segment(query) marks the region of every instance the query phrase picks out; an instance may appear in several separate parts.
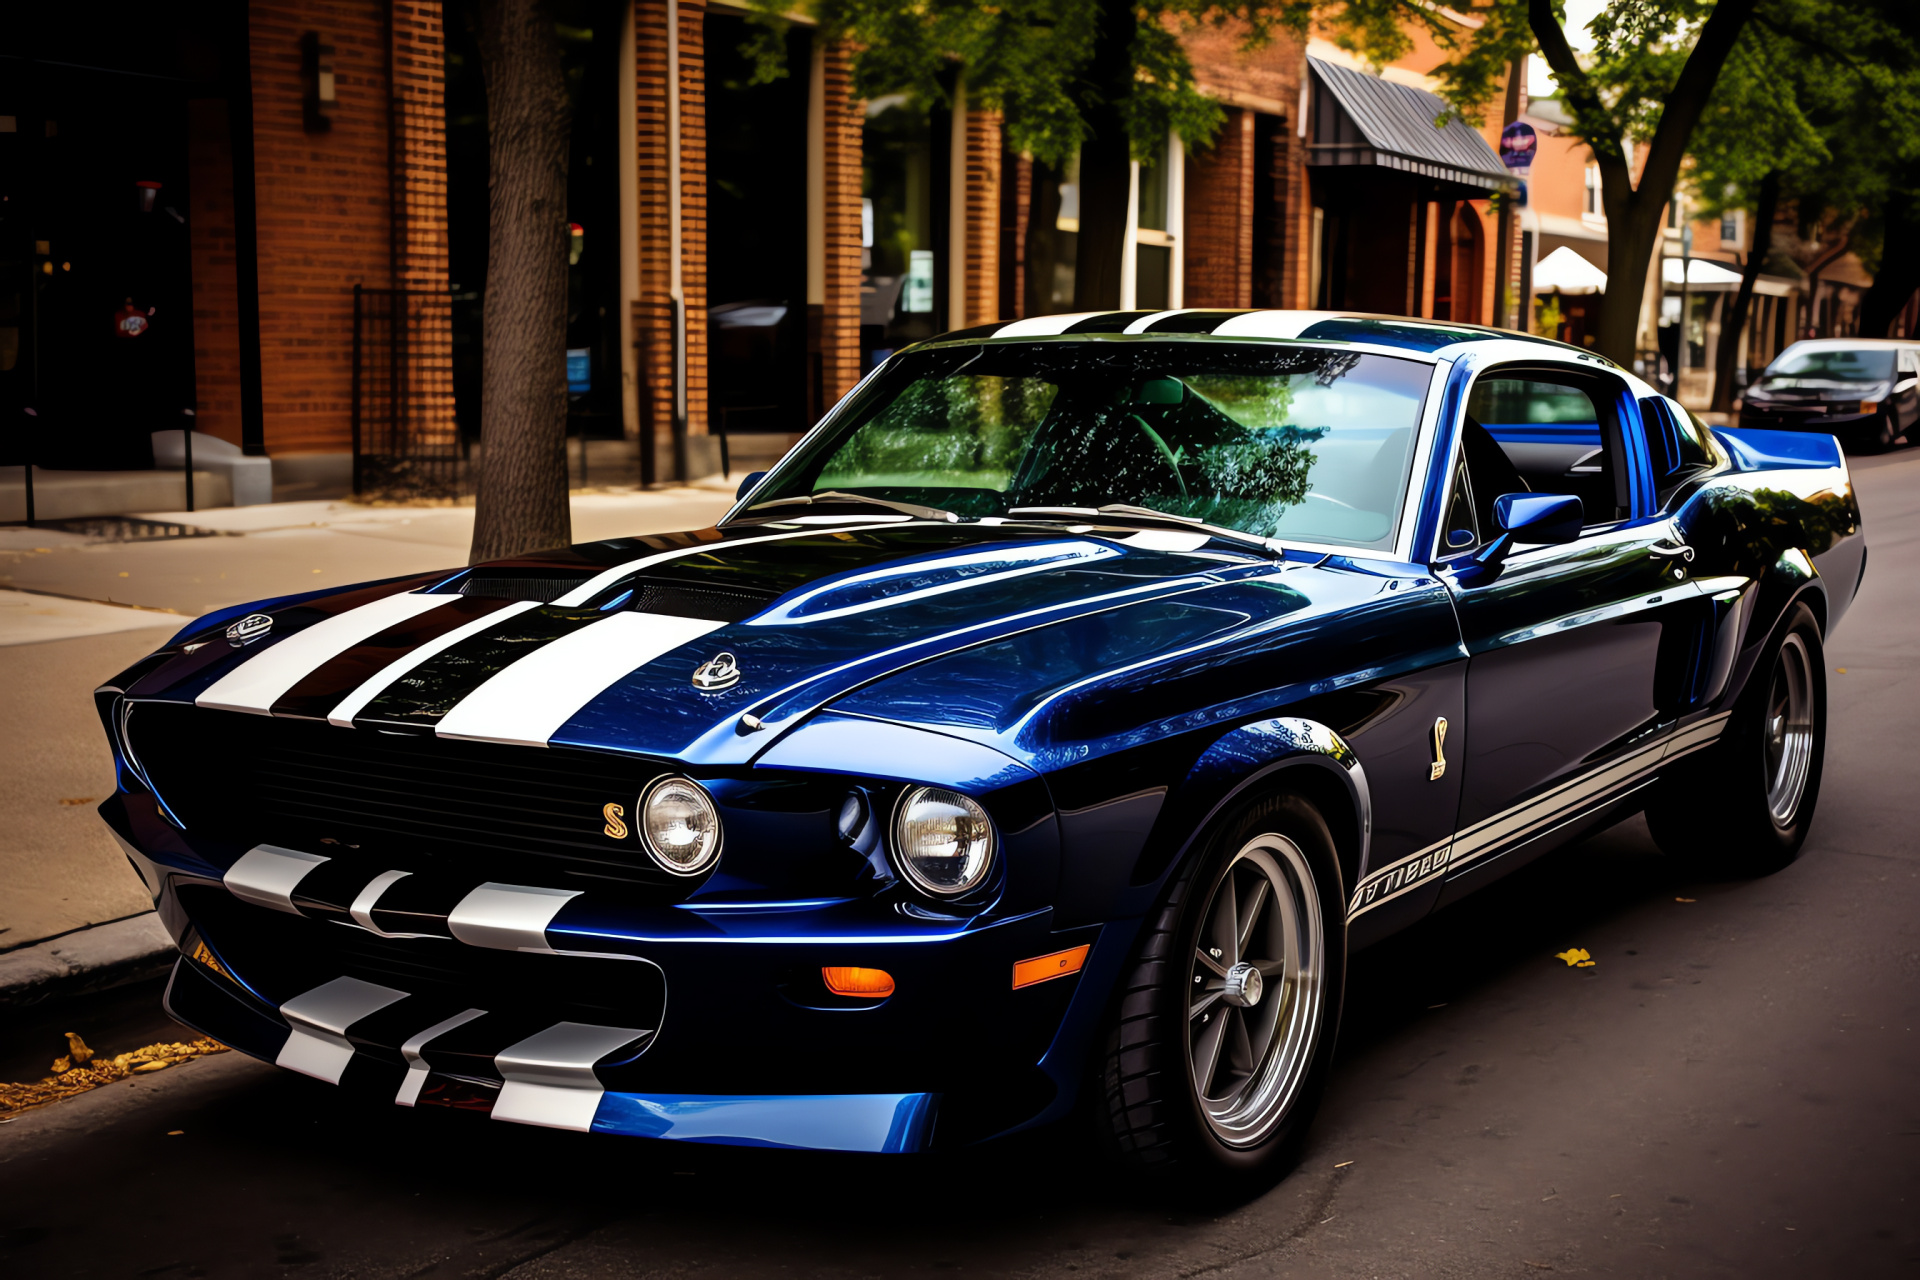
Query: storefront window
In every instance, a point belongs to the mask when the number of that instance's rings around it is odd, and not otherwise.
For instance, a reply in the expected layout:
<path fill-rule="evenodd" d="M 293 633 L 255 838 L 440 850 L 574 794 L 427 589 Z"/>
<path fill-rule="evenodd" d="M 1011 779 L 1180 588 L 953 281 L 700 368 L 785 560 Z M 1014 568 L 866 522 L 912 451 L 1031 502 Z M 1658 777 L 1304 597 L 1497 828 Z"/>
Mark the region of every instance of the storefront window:
<path fill-rule="evenodd" d="M 1152 163 L 1142 163 L 1138 169 L 1138 205 L 1135 233 L 1135 306 L 1142 309 L 1165 309 L 1172 306 L 1172 267 L 1175 244 L 1173 207 L 1179 140 L 1170 136 Z"/>
<path fill-rule="evenodd" d="M 877 364 L 901 346 L 928 338 L 944 328 L 936 314 L 936 278 L 941 252 L 934 242 L 934 150 L 931 118 L 896 95 L 869 101 L 863 135 L 862 286 L 861 329 L 867 367 Z"/>

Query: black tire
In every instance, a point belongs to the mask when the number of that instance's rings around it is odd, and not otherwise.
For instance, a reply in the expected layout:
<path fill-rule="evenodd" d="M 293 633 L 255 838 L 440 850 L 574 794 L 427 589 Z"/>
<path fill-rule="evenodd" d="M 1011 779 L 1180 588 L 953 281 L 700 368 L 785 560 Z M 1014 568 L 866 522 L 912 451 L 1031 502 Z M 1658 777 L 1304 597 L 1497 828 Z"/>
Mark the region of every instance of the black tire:
<path fill-rule="evenodd" d="M 1900 436 L 1893 412 L 1886 412 L 1877 416 L 1863 432 L 1862 437 L 1868 450 L 1873 453 L 1885 453 L 1893 450 Z"/>
<path fill-rule="evenodd" d="M 1130 971 L 1123 979 L 1098 1068 L 1095 1114 L 1104 1144 L 1124 1169 L 1190 1196 L 1245 1193 L 1291 1169 L 1326 1087 L 1340 1018 L 1346 968 L 1344 885 L 1333 840 L 1321 813 L 1298 796 L 1274 792 L 1255 798 L 1219 819 L 1173 882 L 1146 931 Z M 1196 976 L 1210 989 L 1220 965 L 1200 958 L 1202 932 L 1221 923 L 1222 887 L 1230 873 L 1252 912 L 1280 913 L 1244 925 L 1246 966 L 1278 948 L 1275 940 L 1300 937 L 1307 915 L 1317 915 L 1319 974 L 1316 982 L 1274 960 L 1277 1002 L 1267 1002 L 1262 983 L 1253 983 L 1253 1004 L 1228 1008 L 1226 990 L 1200 1020 L 1220 1016 L 1210 1081 L 1217 1098 L 1233 1094 L 1234 1053 L 1221 1048 L 1237 1022 L 1253 1041 L 1262 1037 L 1257 1025 L 1271 1018 L 1270 1056 L 1245 1073 L 1246 1114 L 1237 1118 L 1228 1102 L 1206 1100 L 1196 1085 L 1189 1005 L 1206 1003 L 1206 992 L 1195 992 Z M 1266 906 L 1258 905 L 1258 880 L 1271 880 L 1274 867 L 1298 891 L 1291 917 L 1281 909 L 1280 890 L 1268 887 Z M 1298 1026 L 1311 1023 L 1310 1040 L 1295 1040 Z M 1303 962 L 1313 949 L 1303 944 L 1297 951 Z"/>
<path fill-rule="evenodd" d="M 1824 652 L 1816 620 L 1804 605 L 1797 605 L 1754 669 L 1717 744 L 1682 764 L 1681 771 L 1662 780 L 1647 813 L 1651 833 L 1663 851 L 1707 873 L 1739 877 L 1770 874 L 1792 863 L 1803 846 L 1815 815 L 1822 777 L 1826 724 Z M 1783 693 L 1791 702 L 1794 684 L 1802 684 L 1808 704 L 1802 712 L 1780 713 Z M 1794 771 L 1789 756 L 1802 756 L 1797 792 L 1781 770 Z M 1804 722 L 1805 742 L 1791 746 L 1786 736 Z"/>

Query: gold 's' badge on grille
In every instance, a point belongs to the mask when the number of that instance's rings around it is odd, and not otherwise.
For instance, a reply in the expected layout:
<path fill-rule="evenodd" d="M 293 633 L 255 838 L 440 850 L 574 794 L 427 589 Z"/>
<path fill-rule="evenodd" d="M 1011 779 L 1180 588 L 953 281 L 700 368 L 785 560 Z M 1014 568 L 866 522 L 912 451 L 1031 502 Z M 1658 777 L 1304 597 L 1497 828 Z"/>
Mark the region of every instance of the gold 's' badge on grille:
<path fill-rule="evenodd" d="M 617 803 L 608 803 L 603 808 L 603 816 L 605 820 L 604 833 L 607 837 L 617 840 L 626 838 L 629 829 L 622 819 L 625 813 L 624 805 Z"/>

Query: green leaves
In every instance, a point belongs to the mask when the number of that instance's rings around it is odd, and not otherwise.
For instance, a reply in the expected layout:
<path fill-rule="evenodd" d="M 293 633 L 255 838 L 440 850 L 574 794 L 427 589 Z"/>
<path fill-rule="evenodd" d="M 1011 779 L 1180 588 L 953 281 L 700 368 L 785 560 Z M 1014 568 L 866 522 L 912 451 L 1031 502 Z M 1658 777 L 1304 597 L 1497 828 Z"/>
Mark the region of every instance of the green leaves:
<path fill-rule="evenodd" d="M 1225 117 L 1219 105 L 1200 92 L 1179 33 L 1198 26 L 1235 24 L 1248 48 L 1264 45 L 1278 29 L 1304 34 L 1315 7 L 1307 0 L 996 0 L 810 0 L 805 5 L 827 38 L 847 41 L 853 48 L 853 92 L 866 100 L 900 93 L 919 109 L 950 105 L 958 78 L 964 76 L 969 103 L 1002 113 L 1008 145 L 1050 166 L 1065 166 L 1089 135 L 1092 121 L 1111 109 L 1124 127 L 1134 159 L 1151 164 L 1171 129 L 1193 147 L 1209 144 Z M 762 80 L 785 74 L 782 40 L 792 0 L 753 0 L 755 27 L 749 45 Z M 1099 81 L 1092 70 L 1100 32 L 1133 29 L 1127 52 L 1132 72 L 1121 89 Z"/>

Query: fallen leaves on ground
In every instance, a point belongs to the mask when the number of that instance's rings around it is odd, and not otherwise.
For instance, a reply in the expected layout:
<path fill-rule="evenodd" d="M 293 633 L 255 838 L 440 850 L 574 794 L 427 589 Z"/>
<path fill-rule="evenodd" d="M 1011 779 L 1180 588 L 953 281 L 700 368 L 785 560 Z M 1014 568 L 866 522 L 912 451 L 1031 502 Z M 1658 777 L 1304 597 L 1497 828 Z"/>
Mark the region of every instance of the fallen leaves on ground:
<path fill-rule="evenodd" d="M 75 798 L 61 798 L 58 802 L 61 806 L 74 807 L 95 803 L 96 797 L 77 797 Z"/>
<path fill-rule="evenodd" d="M 159 1043 L 109 1057 L 96 1056 L 79 1035 L 68 1032 L 69 1053 L 52 1063 L 53 1074 L 37 1082 L 0 1083 L 0 1114 L 13 1114 L 42 1107 L 137 1074 L 153 1073 L 202 1056 L 227 1051 L 227 1046 L 206 1037 L 186 1042 Z"/>
<path fill-rule="evenodd" d="M 1555 958 L 1562 960 L 1570 967 L 1592 967 L 1595 963 L 1587 950 L 1579 948 L 1572 948 L 1566 951 L 1555 953 Z"/>
<path fill-rule="evenodd" d="M 1675 900 L 1678 903 L 1695 903 L 1698 899 L 1687 897 L 1676 897 Z"/>

